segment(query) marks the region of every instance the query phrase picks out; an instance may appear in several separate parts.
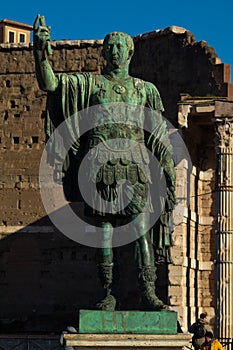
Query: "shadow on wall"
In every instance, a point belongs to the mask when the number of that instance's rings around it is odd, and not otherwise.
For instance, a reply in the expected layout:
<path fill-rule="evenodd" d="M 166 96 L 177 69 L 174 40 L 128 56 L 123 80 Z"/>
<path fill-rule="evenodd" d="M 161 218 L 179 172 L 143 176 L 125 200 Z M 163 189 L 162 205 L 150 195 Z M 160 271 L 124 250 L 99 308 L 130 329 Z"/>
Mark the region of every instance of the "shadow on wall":
<path fill-rule="evenodd" d="M 103 298 L 103 290 L 99 282 L 96 260 L 97 249 L 82 245 L 68 238 L 57 230 L 51 222 L 48 215 L 21 230 L 6 236 L 0 242 L 0 333 L 47 332 L 60 332 L 70 325 L 78 328 L 78 309 L 94 309 L 96 302 Z M 119 248 L 114 248 L 118 263 L 114 265 L 119 269 L 119 308 L 125 310 L 137 310 L 139 299 L 137 277 L 137 272 L 133 257 L 133 243 Z M 158 278 L 157 282 L 159 297 L 167 302 L 167 272 L 165 267 L 158 269 Z M 85 229 L 79 226 L 79 230 Z"/>

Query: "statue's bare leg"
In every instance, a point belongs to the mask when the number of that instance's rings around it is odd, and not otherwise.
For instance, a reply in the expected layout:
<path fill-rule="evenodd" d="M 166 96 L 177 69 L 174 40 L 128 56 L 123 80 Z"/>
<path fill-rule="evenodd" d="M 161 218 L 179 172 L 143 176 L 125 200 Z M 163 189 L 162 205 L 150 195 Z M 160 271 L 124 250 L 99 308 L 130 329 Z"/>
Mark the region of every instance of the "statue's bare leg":
<path fill-rule="evenodd" d="M 110 311 L 114 311 L 116 304 L 116 298 L 112 295 L 113 273 L 113 256 L 112 245 L 113 227 L 110 222 L 104 222 L 99 226 L 101 226 L 103 235 L 102 240 L 102 248 L 98 248 L 98 262 L 99 276 L 103 287 L 105 291 L 105 295 L 103 299 L 96 305 L 98 309 Z"/>
<path fill-rule="evenodd" d="M 141 299 L 140 308 L 141 309 L 149 311 L 166 309 L 166 307 L 162 301 L 158 298 L 155 292 L 156 271 L 155 267 L 154 258 L 154 254 L 152 245 L 149 234 L 146 230 L 148 227 L 149 214 L 145 213 L 141 214 L 140 221 L 136 221 L 134 228 L 135 232 L 139 238 L 136 240 L 135 244 L 138 269 L 139 273 L 138 278 L 140 289 L 140 295 Z"/>

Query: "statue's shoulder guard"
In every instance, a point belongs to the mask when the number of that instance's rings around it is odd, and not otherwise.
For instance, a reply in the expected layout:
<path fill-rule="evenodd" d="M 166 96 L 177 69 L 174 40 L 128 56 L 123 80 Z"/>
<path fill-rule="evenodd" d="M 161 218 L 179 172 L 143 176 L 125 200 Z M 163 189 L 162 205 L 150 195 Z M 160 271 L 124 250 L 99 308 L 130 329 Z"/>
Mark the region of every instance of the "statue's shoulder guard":
<path fill-rule="evenodd" d="M 153 83 L 146 81 L 144 81 L 145 88 L 147 97 L 147 100 L 148 106 L 152 108 L 153 109 L 160 110 L 158 111 L 164 112 L 164 108 L 160 94 L 157 88 Z"/>

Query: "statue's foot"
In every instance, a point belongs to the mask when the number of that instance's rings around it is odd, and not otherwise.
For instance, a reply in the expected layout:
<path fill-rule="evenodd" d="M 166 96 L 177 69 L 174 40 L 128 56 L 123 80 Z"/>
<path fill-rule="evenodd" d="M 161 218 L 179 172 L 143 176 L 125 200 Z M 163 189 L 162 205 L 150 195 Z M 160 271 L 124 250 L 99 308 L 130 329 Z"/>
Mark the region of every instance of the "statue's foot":
<path fill-rule="evenodd" d="M 114 311 L 116 306 L 116 300 L 114 296 L 113 295 L 109 295 L 107 296 L 102 300 L 98 303 L 96 305 L 97 309 L 105 311 Z"/>
<path fill-rule="evenodd" d="M 140 309 L 146 311 L 166 311 L 168 310 L 168 306 L 163 303 L 153 292 L 153 294 L 149 294 L 145 293 L 142 297 L 140 305 Z"/>
<path fill-rule="evenodd" d="M 167 310 L 168 308 L 157 296 L 155 292 L 155 282 L 156 276 L 155 271 L 155 267 L 151 265 L 146 265 L 148 266 L 142 266 L 139 270 L 139 281 L 141 296 L 141 300 L 140 307 L 141 305 L 141 310 L 148 311 L 158 311 Z"/>

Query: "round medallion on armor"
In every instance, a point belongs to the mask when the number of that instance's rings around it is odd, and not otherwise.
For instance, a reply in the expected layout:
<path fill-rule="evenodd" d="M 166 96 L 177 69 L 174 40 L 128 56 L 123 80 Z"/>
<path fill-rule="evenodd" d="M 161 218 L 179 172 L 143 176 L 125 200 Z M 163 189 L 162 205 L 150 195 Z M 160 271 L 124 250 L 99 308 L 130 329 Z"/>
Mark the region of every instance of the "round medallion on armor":
<path fill-rule="evenodd" d="M 119 84 L 117 84 L 113 86 L 113 89 L 116 93 L 121 94 L 125 93 L 126 89 L 125 87 Z"/>

